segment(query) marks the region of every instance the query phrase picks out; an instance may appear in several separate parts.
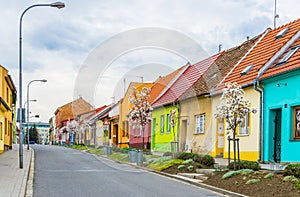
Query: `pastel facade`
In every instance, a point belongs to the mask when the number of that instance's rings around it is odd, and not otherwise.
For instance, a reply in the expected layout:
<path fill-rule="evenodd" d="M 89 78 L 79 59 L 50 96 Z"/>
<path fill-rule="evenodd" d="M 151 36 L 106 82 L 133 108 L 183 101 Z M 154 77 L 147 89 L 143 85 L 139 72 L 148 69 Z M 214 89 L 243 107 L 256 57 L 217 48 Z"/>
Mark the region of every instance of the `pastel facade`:
<path fill-rule="evenodd" d="M 151 150 L 159 152 L 170 152 L 172 147 L 171 146 L 171 142 L 178 142 L 178 119 L 176 125 L 173 127 L 169 124 L 170 110 L 176 110 L 176 114 L 178 114 L 178 108 L 175 107 L 177 106 L 170 105 L 166 105 L 168 106 L 163 106 L 156 108 L 152 111 L 152 133 Z"/>
<path fill-rule="evenodd" d="M 13 134 L 13 128 L 14 122 L 13 118 L 14 108 L 16 100 L 16 89 L 12 80 L 9 74 L 8 75 L 8 70 L 0 65 L 0 97 L 0 153 L 3 153 L 4 151 L 12 148 Z"/>
<path fill-rule="evenodd" d="M 120 148 L 123 148 L 131 146 L 132 147 L 140 147 L 140 146 L 142 142 L 142 136 L 144 139 L 144 145 L 145 143 L 147 147 L 150 147 L 151 136 L 149 131 L 145 129 L 144 134 L 141 133 L 143 132 L 139 132 L 139 135 L 135 135 L 135 133 L 130 126 L 128 116 L 130 109 L 131 105 L 129 100 L 132 89 L 133 91 L 133 86 L 135 86 L 136 90 L 140 90 L 144 87 L 152 88 L 153 84 L 154 83 L 145 83 L 131 82 L 126 92 L 124 97 L 120 102 L 119 111 L 118 138 L 118 144 Z M 150 128 L 146 126 L 145 128 Z"/>
<path fill-rule="evenodd" d="M 281 37 L 276 39 L 285 43 L 282 47 L 282 53 L 274 55 L 275 61 L 267 67 L 265 67 L 264 72 L 260 73 L 259 81 L 262 83 L 263 91 L 263 95 L 262 99 L 263 105 L 263 135 L 262 142 L 263 140 L 262 155 L 263 161 L 270 162 L 300 162 L 300 157 L 297 151 L 300 147 L 300 90 L 299 86 L 300 80 L 300 29 L 300 19 L 283 26 L 275 32 L 278 36 L 281 32 L 286 32 Z"/>

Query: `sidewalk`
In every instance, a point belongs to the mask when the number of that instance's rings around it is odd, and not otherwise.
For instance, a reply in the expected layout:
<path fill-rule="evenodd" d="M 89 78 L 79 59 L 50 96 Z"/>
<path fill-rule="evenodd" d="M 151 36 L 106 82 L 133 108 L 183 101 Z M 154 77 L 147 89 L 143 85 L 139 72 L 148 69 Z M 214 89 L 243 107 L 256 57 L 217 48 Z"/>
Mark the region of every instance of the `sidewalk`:
<path fill-rule="evenodd" d="M 7 151 L 1 154 L 0 155 L 0 197 L 24 197 L 26 188 L 27 179 L 29 171 L 30 164 L 32 152 L 32 149 L 28 150 L 27 150 L 26 146 L 23 146 L 23 167 L 21 170 L 19 167 L 19 145 L 17 144 L 13 144 L 13 146 L 12 150 Z"/>

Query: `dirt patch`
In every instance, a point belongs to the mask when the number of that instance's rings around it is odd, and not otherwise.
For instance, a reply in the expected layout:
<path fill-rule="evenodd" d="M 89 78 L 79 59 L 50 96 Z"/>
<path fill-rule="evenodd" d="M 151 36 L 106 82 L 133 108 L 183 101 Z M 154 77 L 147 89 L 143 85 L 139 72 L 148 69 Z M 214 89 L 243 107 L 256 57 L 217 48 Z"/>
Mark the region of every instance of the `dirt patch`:
<path fill-rule="evenodd" d="M 209 178 L 203 183 L 211 185 L 231 191 L 254 197 L 263 197 L 261 196 L 267 197 L 271 196 L 282 197 L 291 197 L 300 196 L 300 189 L 297 189 L 293 183 L 289 182 L 283 182 L 283 174 L 276 174 L 276 172 L 272 178 L 264 178 L 264 176 L 270 172 L 267 171 L 261 171 L 247 175 L 236 175 L 232 177 L 226 179 L 222 179 L 224 172 L 217 173 L 213 175 L 209 176 Z M 250 184 L 244 184 L 249 180 L 258 178 L 261 182 Z"/>
<path fill-rule="evenodd" d="M 199 168 L 200 165 L 202 169 L 206 169 L 210 168 L 210 167 L 203 165 L 199 164 L 201 163 L 195 162 L 192 164 L 186 164 L 184 168 L 178 169 L 178 166 L 181 166 L 179 165 L 174 165 L 162 171 L 163 172 L 171 174 L 184 173 L 196 173 L 196 169 Z M 189 166 L 193 166 L 193 170 L 189 170 L 188 168 Z"/>
<path fill-rule="evenodd" d="M 274 176 L 270 178 L 264 178 L 270 171 L 261 170 L 247 175 L 236 175 L 232 177 L 225 179 L 221 179 L 225 172 L 217 172 L 211 175 L 208 175 L 208 179 L 203 183 L 213 186 L 242 194 L 253 197 L 274 197 L 272 196 L 281 197 L 293 197 L 300 196 L 300 189 L 296 188 L 294 183 L 288 182 L 283 181 L 283 174 L 274 173 Z M 175 165 L 167 169 L 163 170 L 163 172 L 172 174 L 176 174 L 181 172 L 186 173 L 192 173 L 196 172 L 196 170 L 198 163 L 193 163 L 194 169 L 193 171 L 188 171 L 186 167 L 180 170 L 178 169 L 178 165 Z M 261 182 L 250 184 L 244 184 L 249 180 L 258 178 Z"/>

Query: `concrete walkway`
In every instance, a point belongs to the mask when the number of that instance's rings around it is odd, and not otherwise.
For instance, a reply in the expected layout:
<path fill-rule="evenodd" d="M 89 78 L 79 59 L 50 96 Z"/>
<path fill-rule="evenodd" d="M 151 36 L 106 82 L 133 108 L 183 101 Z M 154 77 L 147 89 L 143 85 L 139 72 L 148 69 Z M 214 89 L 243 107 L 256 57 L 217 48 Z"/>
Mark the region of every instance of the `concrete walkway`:
<path fill-rule="evenodd" d="M 32 153 L 32 149 L 28 150 L 27 150 L 26 146 L 23 146 L 23 167 L 21 170 L 19 167 L 19 146 L 16 144 L 14 144 L 12 150 L 6 151 L 4 153 L 0 154 L 0 197 L 23 197 L 25 196 L 27 180 L 29 172 L 30 164 Z"/>

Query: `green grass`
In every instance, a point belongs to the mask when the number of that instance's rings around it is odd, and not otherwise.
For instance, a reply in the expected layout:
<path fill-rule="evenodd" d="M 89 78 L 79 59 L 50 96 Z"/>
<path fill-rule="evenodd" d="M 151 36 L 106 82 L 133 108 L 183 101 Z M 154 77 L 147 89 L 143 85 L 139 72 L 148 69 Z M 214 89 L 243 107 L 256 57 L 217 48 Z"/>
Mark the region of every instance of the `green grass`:
<path fill-rule="evenodd" d="M 148 168 L 153 169 L 159 171 L 161 171 L 170 167 L 177 164 L 182 164 L 183 160 L 181 159 L 170 159 L 168 160 L 160 160 L 154 161 L 147 166 Z"/>

